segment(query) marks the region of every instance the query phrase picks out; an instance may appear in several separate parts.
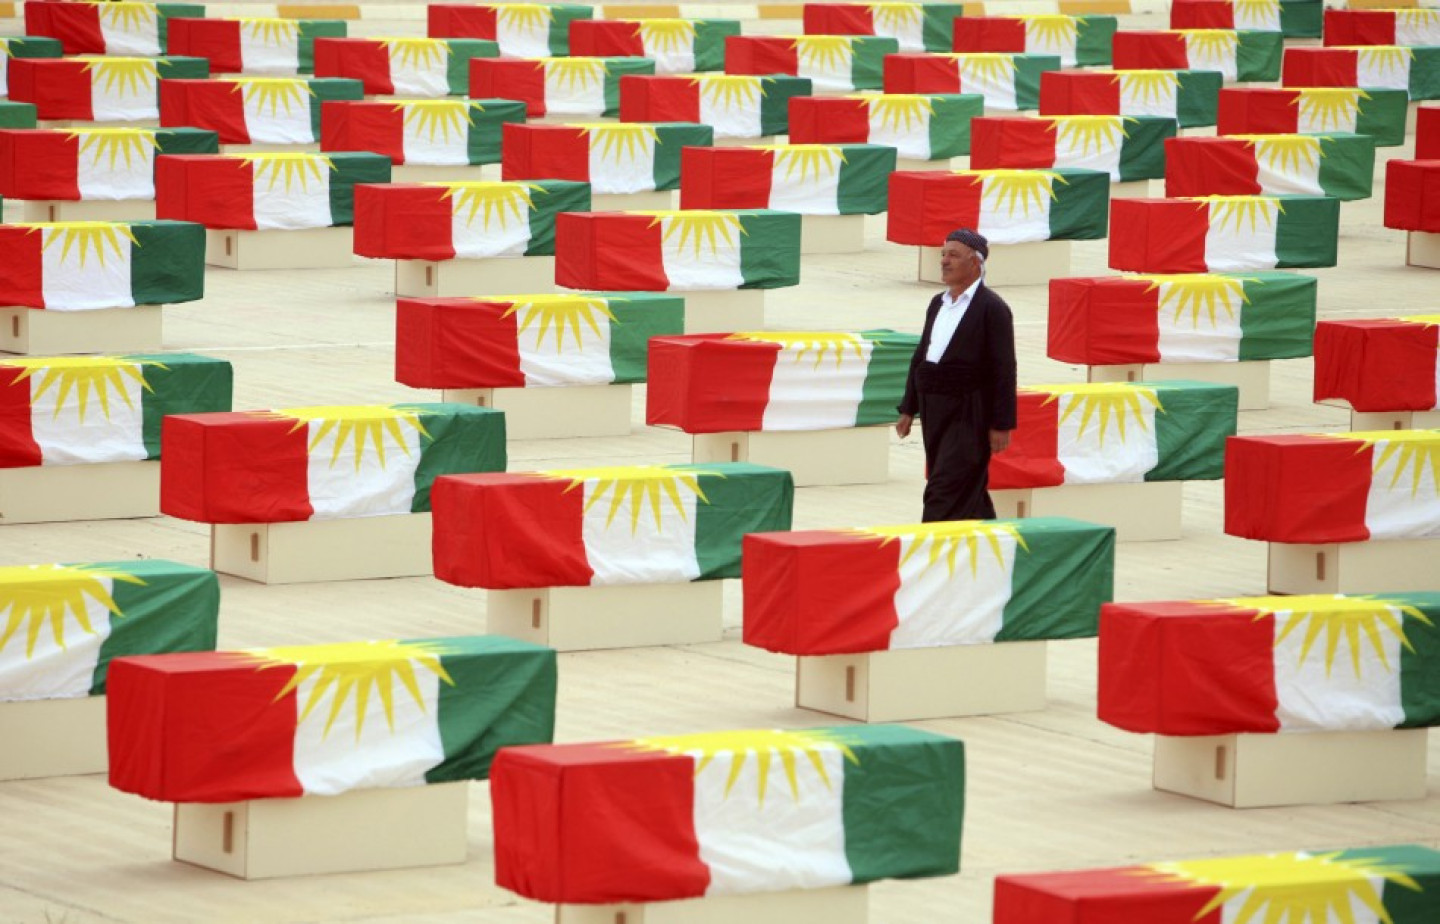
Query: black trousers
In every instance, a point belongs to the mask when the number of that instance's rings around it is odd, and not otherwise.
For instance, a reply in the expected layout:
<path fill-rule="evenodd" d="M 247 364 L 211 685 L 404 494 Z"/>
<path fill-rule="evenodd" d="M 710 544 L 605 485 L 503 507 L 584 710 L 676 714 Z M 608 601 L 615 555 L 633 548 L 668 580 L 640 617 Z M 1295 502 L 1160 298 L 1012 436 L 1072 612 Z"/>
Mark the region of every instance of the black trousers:
<path fill-rule="evenodd" d="M 925 393 L 920 394 L 920 414 L 928 477 L 923 497 L 923 522 L 969 519 L 994 519 L 996 514 L 988 490 L 988 466 L 991 455 L 985 405 L 981 391 L 975 390 L 954 395 Z"/>

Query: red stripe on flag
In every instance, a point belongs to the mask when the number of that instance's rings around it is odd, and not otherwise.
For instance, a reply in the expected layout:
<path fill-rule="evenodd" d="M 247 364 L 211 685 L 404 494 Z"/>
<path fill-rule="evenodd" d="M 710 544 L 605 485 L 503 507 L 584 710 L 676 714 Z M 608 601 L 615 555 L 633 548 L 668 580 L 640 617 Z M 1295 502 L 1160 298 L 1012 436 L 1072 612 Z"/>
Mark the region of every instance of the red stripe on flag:
<path fill-rule="evenodd" d="M 955 18 L 952 51 L 966 53 L 1024 53 L 1026 49 L 1026 30 L 1024 20 L 1002 17 L 966 17 Z"/>
<path fill-rule="evenodd" d="M 11 101 L 28 102 L 36 106 L 38 120 L 74 120 L 89 121 L 94 118 L 91 90 L 92 82 L 86 62 L 74 59 L 10 58 L 8 76 Z"/>
<path fill-rule="evenodd" d="M 1194 197 L 1212 195 L 1258 195 L 1263 191 L 1259 179 L 1259 166 L 1254 145 L 1241 139 L 1222 137 L 1172 137 L 1165 140 L 1165 171 L 1166 193 L 1167 197 Z"/>
<path fill-rule="evenodd" d="M 992 456 L 989 467 L 989 485 L 991 489 L 1017 489 L 1061 485 L 1064 480 L 1064 468 L 1058 458 L 1058 428 L 1059 402 L 1050 400 L 1051 394 L 1031 391 L 1020 391 L 1017 401 L 1017 425 L 1011 436 L 1010 445 L 1003 451 Z"/>
<path fill-rule="evenodd" d="M 14 226 L 0 226 L 0 304 L 44 308 L 42 256 L 42 232 L 38 229 L 30 229 Z"/>
<path fill-rule="evenodd" d="M 889 184 L 889 209 L 887 217 L 887 240 L 894 243 L 919 246 L 940 247 L 950 231 L 958 227 L 977 227 L 983 190 L 983 179 L 978 176 L 931 171 L 891 173 Z"/>
<path fill-rule="evenodd" d="M 639 22 L 624 20 L 577 20 L 570 21 L 569 28 L 570 55 L 585 57 L 644 57 L 644 48 Z"/>
<path fill-rule="evenodd" d="M 1217 135 L 1280 133 L 1296 133 L 1298 129 L 1300 95 L 1298 91 L 1279 88 L 1246 88 L 1226 87 L 1219 91 L 1217 109 Z"/>
<path fill-rule="evenodd" d="M 161 510 L 168 515 L 203 523 L 265 523 L 308 520 L 313 513 L 308 496 L 308 427 L 302 422 L 250 413 L 208 413 L 166 416 L 162 422 Z"/>
<path fill-rule="evenodd" d="M 725 73 L 735 75 L 796 75 L 798 71 L 798 55 L 793 39 L 788 37 L 739 35 L 725 37 Z"/>
<path fill-rule="evenodd" d="M 447 389 L 470 388 L 522 387 L 525 383 L 517 342 L 517 316 L 505 313 L 512 307 L 508 302 L 483 302 L 468 298 L 401 299 L 397 299 L 395 360 L 397 381 L 410 387 Z"/>
<path fill-rule="evenodd" d="M 1233 536 L 1275 542 L 1322 543 L 1361 541 L 1370 538 L 1365 518 L 1372 467 L 1373 449 L 1356 440 L 1310 435 L 1231 437 L 1227 438 L 1224 473 L 1225 532 Z"/>
<path fill-rule="evenodd" d="M 537 118 L 545 115 L 545 68 L 543 62 L 526 59 L 488 58 L 473 58 L 470 62 L 469 87 L 470 99 L 506 99 L 526 102 L 528 117 Z"/>
<path fill-rule="evenodd" d="M 1184 35 L 1160 31 L 1119 31 L 1114 34 L 1112 42 L 1112 67 L 1116 70 L 1148 69 L 1179 70 L 1188 68 L 1188 54 Z"/>
<path fill-rule="evenodd" d="M 789 100 L 789 137 L 792 144 L 812 144 L 867 143 L 870 131 L 869 103 L 863 99 L 830 98 L 807 96 L 795 96 Z"/>
<path fill-rule="evenodd" d="M 221 144 L 249 144 L 250 140 L 244 104 L 243 85 L 234 81 L 222 80 L 207 80 L 163 79 L 159 83 L 161 125 L 165 127 L 192 127 L 215 131 Z"/>
<path fill-rule="evenodd" d="M 887 94 L 918 94 L 930 93 L 953 94 L 962 92 L 959 69 L 956 61 L 943 55 L 912 53 L 898 53 L 885 56 L 883 60 L 883 92 Z"/>
<path fill-rule="evenodd" d="M 42 199 L 79 200 L 77 169 L 80 141 L 63 130 L 0 130 L 0 195 L 24 199 Z"/>
<path fill-rule="evenodd" d="M 195 18 L 169 18 L 167 22 L 167 39 L 166 54 L 207 58 L 211 73 L 241 73 L 244 69 L 241 48 L 241 23 L 234 20 Z"/>
<path fill-rule="evenodd" d="M 1040 75 L 1039 114 L 1044 115 L 1074 115 L 1081 114 L 1120 115 L 1120 76 L 1110 73 L 1094 73 L 1075 71 L 1045 71 Z"/>
<path fill-rule="evenodd" d="M 42 464 L 43 458 L 41 450 L 34 438 L 32 429 L 31 378 L 24 377 L 27 370 L 0 364 L 0 469 L 37 466 Z"/>
<path fill-rule="evenodd" d="M 443 476 L 435 480 L 432 492 L 433 530 L 432 546 L 436 578 L 460 586 L 499 589 L 589 585 L 594 573 L 587 558 L 583 535 L 584 488 L 563 479 L 523 474 Z"/>
<path fill-rule="evenodd" d="M 803 32 L 808 35 L 876 35 L 872 11 L 868 6 L 856 3 L 805 3 L 802 8 Z"/>
<path fill-rule="evenodd" d="M 1050 118 L 1002 117 L 981 117 L 972 119 L 970 166 L 974 169 L 1015 168 L 1048 168 L 1055 166 L 1056 123 Z"/>
<path fill-rule="evenodd" d="M 348 78 L 361 80 L 365 94 L 395 94 L 391 72 L 390 55 L 383 41 L 372 39 L 321 37 L 314 40 L 314 73 L 316 78 Z"/>
<path fill-rule="evenodd" d="M 1170 29 L 1235 29 L 1233 0 L 1176 0 L 1171 4 L 1169 25 Z"/>
<path fill-rule="evenodd" d="M 335 101 L 321 101 L 321 149 L 326 152 L 339 151 L 368 151 L 388 156 L 395 164 L 404 163 L 403 136 L 405 114 L 399 104 L 387 101 L 377 102 L 339 100 Z"/>
<path fill-rule="evenodd" d="M 452 206 L 445 187 L 416 184 L 357 184 L 355 188 L 354 251 L 357 255 L 386 259 L 447 260 L 455 257 L 452 235 Z"/>
<path fill-rule="evenodd" d="M 590 182 L 589 133 L 587 129 L 566 125 L 538 125 L 519 123 L 505 123 L 502 127 L 502 179 L 507 180 L 554 179 Z"/>
<path fill-rule="evenodd" d="M 650 338 L 648 352 L 647 424 L 677 427 L 687 433 L 761 430 L 770 392 L 775 363 L 782 347 L 777 343 L 729 341 L 726 334 L 699 334 L 686 336 Z"/>
<path fill-rule="evenodd" d="M 1415 159 L 1428 160 L 1440 159 L 1440 105 L 1423 105 L 1416 108 Z"/>
<path fill-rule="evenodd" d="M 1204 202 L 1164 199 L 1121 199 L 1111 200 L 1109 251 L 1109 264 L 1112 269 L 1141 272 L 1168 273 L 1197 273 L 1206 271 L 1205 242 L 1209 226 L 1208 204 Z"/>
<path fill-rule="evenodd" d="M 683 122 L 696 123 L 700 121 L 700 95 L 699 86 L 695 78 L 670 76 L 624 75 L 619 79 L 620 119 L 626 122 Z"/>
<path fill-rule="evenodd" d="M 63 55 L 67 56 L 82 54 L 103 54 L 107 51 L 101 26 L 98 4 L 92 4 L 35 2 L 24 4 L 25 35 L 52 37 L 61 41 Z"/>
<path fill-rule="evenodd" d="M 462 4 L 428 4 L 427 9 L 427 36 L 433 38 L 476 38 L 490 40 L 496 40 L 497 9 L 493 6 Z"/>
<path fill-rule="evenodd" d="M 1352 49 L 1330 48 L 1302 48 L 1290 47 L 1284 51 L 1282 71 L 1282 86 L 1307 88 L 1316 87 L 1358 87 L 1358 51 Z"/>
<path fill-rule="evenodd" d="M 1158 362 L 1158 289 L 1152 289 L 1150 282 L 1114 277 L 1052 279 L 1049 284 L 1049 309 L 1047 355 L 1057 361 L 1090 365 L 1103 365 Z"/>
<path fill-rule="evenodd" d="M 1153 874 L 1139 867 L 997 876 L 995 880 L 993 924 L 1221 924 L 1222 910 L 1218 908 L 1202 916 L 1200 912 L 1219 891 L 1217 887 L 1196 885 Z"/>
<path fill-rule="evenodd" d="M 1396 45 L 1395 36 L 1396 13 L 1392 10 L 1325 10 L 1323 24 L 1323 43 L 1328 46 L 1349 46 Z"/>
<path fill-rule="evenodd" d="M 744 148 L 687 147 L 682 149 L 681 160 L 679 205 L 681 209 L 768 209 L 770 205 L 775 151 Z"/>
<path fill-rule="evenodd" d="M 1437 349 L 1440 345 L 1440 325 L 1427 325 L 1387 319 L 1323 320 L 1316 325 L 1314 344 L 1314 400 L 1345 399 L 1356 411 L 1373 412 L 1434 409 L 1437 403 L 1436 378 Z"/>
<path fill-rule="evenodd" d="M 1386 186 L 1384 206 L 1384 223 L 1387 228 L 1432 233 L 1440 232 L 1440 160 L 1414 160 L 1404 161 L 1391 159 L 1386 164 Z"/>
<path fill-rule="evenodd" d="M 173 155 L 156 158 L 156 217 L 161 219 L 197 222 L 213 229 L 255 229 L 253 165 L 238 156 L 192 155 Z"/>
<path fill-rule="evenodd" d="M 666 291 L 669 285 L 661 258 L 662 226 L 655 216 L 618 213 L 559 213 L 556 218 L 556 284 L 565 288 L 611 291 Z"/>

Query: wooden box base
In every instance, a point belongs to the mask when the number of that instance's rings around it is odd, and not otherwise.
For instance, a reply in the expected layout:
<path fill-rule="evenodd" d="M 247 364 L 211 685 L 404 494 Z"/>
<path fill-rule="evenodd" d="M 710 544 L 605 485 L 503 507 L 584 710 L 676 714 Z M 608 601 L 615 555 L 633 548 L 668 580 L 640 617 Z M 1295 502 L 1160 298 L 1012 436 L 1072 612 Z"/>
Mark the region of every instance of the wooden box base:
<path fill-rule="evenodd" d="M 968 169 L 969 163 L 969 155 L 936 160 L 923 160 L 911 158 L 897 157 L 895 172 L 920 172 L 961 170 Z"/>
<path fill-rule="evenodd" d="M 444 297 L 510 293 L 548 293 L 555 290 L 555 258 L 551 256 L 531 256 L 527 257 L 462 258 L 440 261 L 396 260 L 395 284 L 396 294 L 403 297 Z"/>
<path fill-rule="evenodd" d="M 1350 411 L 1349 432 L 1365 432 L 1389 430 L 1429 429 L 1440 428 L 1440 410 L 1420 411 L 1382 411 L 1366 412 L 1354 410 L 1347 400 L 1338 398 L 1318 400 L 1314 403 L 1321 405 L 1342 408 Z"/>
<path fill-rule="evenodd" d="M 1136 364 L 1089 366 L 1087 378 L 1089 382 L 1127 382 L 1181 379 L 1236 386 L 1239 390 L 1239 410 L 1261 410 L 1269 408 L 1270 380 L 1270 362 L 1266 360 L 1255 361 Z"/>
<path fill-rule="evenodd" d="M 127 462 L 0 469 L 0 524 L 79 521 L 151 517 L 159 515 L 160 462 L 156 461 Z"/>
<path fill-rule="evenodd" d="M 693 435 L 692 460 L 695 464 L 720 462 L 748 462 L 790 470 L 796 487 L 809 486 L 883 483 L 888 480 L 890 428 L 884 426 L 808 431 L 733 431 Z"/>
<path fill-rule="evenodd" d="M 1436 586 L 1435 566 L 1440 560 L 1440 538 L 1380 540 L 1329 544 L 1297 544 L 1273 542 L 1268 544 L 1268 590 L 1277 594 L 1305 594 L 1431 591 Z"/>
<path fill-rule="evenodd" d="M 1014 244 L 993 245 L 986 263 L 985 276 L 987 286 L 1016 285 L 1046 285 L 1051 279 L 1071 276 L 1071 241 L 1059 240 Z M 918 281 L 941 285 L 940 247 L 918 247 Z"/>
<path fill-rule="evenodd" d="M 159 351 L 162 347 L 162 308 L 157 305 L 75 311 L 63 311 L 9 306 L 0 308 L 0 351 L 37 356 L 82 353 L 127 353 Z"/>
<path fill-rule="evenodd" d="M 0 748 L 0 781 L 100 773 L 108 770 L 106 734 L 106 700 L 102 695 L 76 698 L 13 702 L 0 702 Z"/>
<path fill-rule="evenodd" d="M 1043 710 L 1046 700 L 1046 642 L 1034 641 L 897 650 L 845 655 L 797 657 L 796 706 L 868 722 L 891 722 Z"/>
<path fill-rule="evenodd" d="M 531 588 L 489 591 L 487 599 L 487 631 L 567 651 L 693 644 L 722 640 L 722 581 L 699 581 L 687 583 Z"/>
<path fill-rule="evenodd" d="M 780 136 L 758 136 L 756 137 L 714 137 L 711 146 L 721 147 L 770 146 L 776 144 Z"/>
<path fill-rule="evenodd" d="M 802 215 L 801 255 L 820 254 L 859 253 L 865 251 L 865 215 Z"/>
<path fill-rule="evenodd" d="M 213 570 L 266 584 L 280 584 L 422 576 L 433 574 L 430 512 L 381 516 L 260 524 L 212 524 L 210 565 Z"/>
<path fill-rule="evenodd" d="M 155 129 L 161 127 L 158 116 L 154 118 L 101 120 L 61 119 L 37 119 L 37 128 L 44 129 L 103 128 L 132 128 Z"/>
<path fill-rule="evenodd" d="M 654 190 L 631 193 L 592 193 L 591 211 L 598 212 L 637 210 L 646 211 L 674 209 L 678 191 L 670 190 Z"/>
<path fill-rule="evenodd" d="M 538 439 L 610 436 L 627 436 L 631 431 L 631 385 L 627 384 L 556 387 L 472 389 L 449 389 L 442 391 L 442 400 L 491 408 L 505 412 L 506 439 Z"/>
<path fill-rule="evenodd" d="M 354 264 L 352 227 L 344 226 L 295 230 L 262 230 L 207 229 L 205 259 L 207 265 L 240 270 L 348 268 Z"/>
<path fill-rule="evenodd" d="M 1440 268 L 1440 233 L 1433 233 L 1413 231 L 1407 233 L 1406 265 L 1430 268 Z"/>
<path fill-rule="evenodd" d="M 1112 182 L 1110 186 L 1110 198 L 1158 198 L 1163 197 L 1163 191 L 1162 184 L 1148 179 L 1142 180 Z"/>
<path fill-rule="evenodd" d="M 739 289 L 735 290 L 694 290 L 673 292 L 684 298 L 684 334 L 762 330 L 765 326 L 766 291 L 759 289 Z"/>
<path fill-rule="evenodd" d="M 133 200 L 15 200 L 22 202 L 21 220 L 25 222 L 114 221 L 134 221 L 153 220 L 155 216 L 155 199 Z"/>
<path fill-rule="evenodd" d="M 596 905 L 556 905 L 555 924 L 737 924 L 798 924 L 802 922 L 822 922 L 826 924 L 865 924 L 868 920 L 868 885 L 859 885 L 783 892 L 717 896 L 679 901 L 638 904 Z"/>
<path fill-rule="evenodd" d="M 500 163 L 475 165 L 447 165 L 403 164 L 391 166 L 391 183 L 459 182 L 494 181 L 501 179 Z"/>
<path fill-rule="evenodd" d="M 1136 483 L 1063 485 L 1028 489 L 994 490 L 990 492 L 998 518 L 1067 517 L 1116 527 L 1117 541 L 1161 541 L 1181 538 L 1183 482 L 1141 482 Z"/>
<path fill-rule="evenodd" d="M 253 879 L 457 864 L 466 861 L 468 780 L 415 787 L 357 790 L 334 796 L 309 796 L 292 799 L 263 799 L 221 804 L 176 804 L 174 815 L 173 859 L 245 879 Z"/>
<path fill-rule="evenodd" d="M 1238 808 L 1394 800 L 1416 800 L 1426 798 L 1427 728 L 1368 732 L 1329 732 L 1231 735 L 1192 737 L 1156 736 L 1153 769 L 1153 788 Z"/>
<path fill-rule="evenodd" d="M 320 143 L 296 143 L 292 144 L 280 143 L 220 144 L 219 149 L 221 154 L 252 154 L 275 153 L 319 153 L 321 149 Z"/>

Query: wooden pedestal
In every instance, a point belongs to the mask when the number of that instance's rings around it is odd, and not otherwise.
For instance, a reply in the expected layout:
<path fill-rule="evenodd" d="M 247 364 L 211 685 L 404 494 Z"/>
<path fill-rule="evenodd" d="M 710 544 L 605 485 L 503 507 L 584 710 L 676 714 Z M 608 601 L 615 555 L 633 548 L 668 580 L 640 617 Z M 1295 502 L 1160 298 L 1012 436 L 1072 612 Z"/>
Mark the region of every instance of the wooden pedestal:
<path fill-rule="evenodd" d="M 506 439 L 537 439 L 608 436 L 627 436 L 631 431 L 631 385 L 626 384 L 581 386 L 477 389 L 449 389 L 442 391 L 442 401 L 487 407 L 505 412 Z"/>
<path fill-rule="evenodd" d="M 281 143 L 219 144 L 219 151 L 223 154 L 253 154 L 276 153 L 319 153 L 321 149 L 320 143 L 295 143 L 291 144 Z M 391 179 L 393 183 L 400 181 Z"/>
<path fill-rule="evenodd" d="M 1320 732 L 1181 737 L 1155 736 L 1153 788 L 1239 808 L 1393 800 L 1418 800 L 1426 797 L 1427 728 L 1365 732 Z"/>
<path fill-rule="evenodd" d="M 1365 432 L 1391 430 L 1430 429 L 1440 428 L 1440 410 L 1422 411 L 1382 411 L 1366 412 L 1354 410 L 1347 400 L 1338 398 L 1317 400 L 1316 404 L 1346 409 L 1350 411 L 1349 432 Z"/>
<path fill-rule="evenodd" d="M 1236 386 L 1239 391 L 1239 410 L 1261 410 L 1269 408 L 1270 378 L 1270 360 L 1254 360 L 1252 361 L 1105 365 L 1088 367 L 1087 380 L 1091 382 L 1129 382 L 1180 379 Z"/>
<path fill-rule="evenodd" d="M 908 649 L 843 655 L 797 657 L 796 706 L 868 722 L 892 722 L 1042 710 L 1046 702 L 1046 642 L 1034 641 Z"/>
<path fill-rule="evenodd" d="M 522 257 L 462 258 L 441 261 L 396 260 L 395 284 L 396 294 L 403 297 L 438 297 L 467 296 L 497 293 L 548 293 L 555 290 L 555 259 L 552 255 Z"/>
<path fill-rule="evenodd" d="M 1316 594 L 1427 591 L 1436 587 L 1435 567 L 1440 561 L 1440 539 L 1395 539 L 1329 544 L 1296 544 L 1272 542 L 1268 544 L 1268 590 L 1278 594 Z"/>
<path fill-rule="evenodd" d="M 41 356 L 80 353 L 125 353 L 156 352 L 162 348 L 162 322 L 161 305 L 75 311 L 66 311 L 9 306 L 0 308 L 0 352 Z"/>
<path fill-rule="evenodd" d="M 1157 191 L 1152 184 L 1152 180 L 1141 180 L 1112 182 L 1110 186 L 1110 199 L 1125 198 L 1158 198 L 1163 197 L 1163 190 Z"/>
<path fill-rule="evenodd" d="M 16 200 L 22 205 L 21 220 L 25 222 L 116 221 L 134 221 L 153 220 L 155 216 L 155 199 L 128 200 Z"/>
<path fill-rule="evenodd" d="M 543 116 L 526 116 L 526 124 L 559 125 L 605 123 L 612 123 L 620 121 L 617 116 L 596 115 L 588 113 L 548 113 Z M 383 99 L 387 97 L 370 97 L 376 99 Z M 390 97 L 396 99 L 400 97 Z"/>
<path fill-rule="evenodd" d="M 806 431 L 733 431 L 693 435 L 691 461 L 697 464 L 719 462 L 748 462 L 790 470 L 797 487 L 809 486 L 883 483 L 888 480 L 890 428 L 884 425 L 841 429 Z"/>
<path fill-rule="evenodd" d="M 261 230 L 207 229 L 205 259 L 207 265 L 239 270 L 347 268 L 354 264 L 352 226 L 292 230 Z"/>
<path fill-rule="evenodd" d="M 1010 490 L 991 490 L 991 496 L 999 518 L 1067 517 L 1116 527 L 1117 541 L 1152 541 L 1180 539 L 1183 492 L 1183 481 L 1106 484 L 1082 484 Z"/>
<path fill-rule="evenodd" d="M 415 787 L 354 790 L 335 796 L 308 796 L 291 799 L 264 799 L 218 804 L 185 803 L 175 805 L 173 859 L 245 879 L 253 879 L 457 864 L 466 861 L 468 780 Z"/>
<path fill-rule="evenodd" d="M 822 254 L 860 253 L 865 250 L 865 215 L 802 215 L 801 255 Z"/>
<path fill-rule="evenodd" d="M 766 146 L 775 145 L 781 136 L 760 136 L 756 137 L 714 137 L 711 147 L 733 147 Z"/>
<path fill-rule="evenodd" d="M 498 181 L 501 177 L 500 163 L 476 165 L 445 165 L 403 164 L 391 166 L 391 183 L 457 182 Z"/>
<path fill-rule="evenodd" d="M 802 922 L 822 922 L 826 924 L 865 924 L 868 920 L 868 885 L 859 885 L 768 893 L 718 896 L 669 902 L 585 906 L 581 905 L 556 905 L 555 924 L 737 924 L 798 924 Z"/>
<path fill-rule="evenodd" d="M 40 700 L 20 702 L 0 702 L 0 750 L 0 781 L 100 773 L 106 772 L 108 765 L 106 734 L 106 702 L 104 696 L 88 696 L 76 698 Z"/>
<path fill-rule="evenodd" d="M 684 334 L 762 330 L 765 325 L 766 291 L 759 289 L 738 289 L 734 290 L 693 290 L 672 292 L 684 298 Z"/>
<path fill-rule="evenodd" d="M 215 571 L 267 584 L 280 584 L 422 576 L 433 574 L 430 512 L 380 516 L 259 524 L 212 524 L 210 566 Z"/>
<path fill-rule="evenodd" d="M 673 190 L 655 190 L 630 193 L 592 193 L 591 212 L 628 211 L 632 210 L 649 211 L 674 210 L 677 192 Z"/>
<path fill-rule="evenodd" d="M 1052 279 L 1071 275 L 1071 241 L 1059 240 L 1014 244 L 992 245 L 985 269 L 985 285 L 993 287 L 1005 285 L 1044 285 Z M 941 285 L 940 247 L 918 247 L 918 281 Z"/>
<path fill-rule="evenodd" d="M 0 469 L 0 524 L 79 521 L 151 517 L 159 515 L 160 462 L 154 460 L 95 464 L 44 466 Z"/>
<path fill-rule="evenodd" d="M 934 160 L 924 160 L 901 157 L 897 157 L 895 172 L 920 172 L 961 170 L 968 169 L 969 163 L 969 156 L 959 156 L 951 158 Z"/>
<path fill-rule="evenodd" d="M 1407 233 L 1406 265 L 1430 268 L 1440 268 L 1440 233 L 1433 233 L 1413 231 Z"/>
<path fill-rule="evenodd" d="M 37 128 L 44 129 L 125 128 L 157 129 L 161 127 L 158 116 L 154 118 L 105 120 L 57 119 L 37 119 Z"/>
<path fill-rule="evenodd" d="M 686 583 L 530 588 L 489 591 L 487 599 L 487 632 L 511 637 L 565 651 L 695 644 L 722 640 L 722 581 L 699 581 Z"/>

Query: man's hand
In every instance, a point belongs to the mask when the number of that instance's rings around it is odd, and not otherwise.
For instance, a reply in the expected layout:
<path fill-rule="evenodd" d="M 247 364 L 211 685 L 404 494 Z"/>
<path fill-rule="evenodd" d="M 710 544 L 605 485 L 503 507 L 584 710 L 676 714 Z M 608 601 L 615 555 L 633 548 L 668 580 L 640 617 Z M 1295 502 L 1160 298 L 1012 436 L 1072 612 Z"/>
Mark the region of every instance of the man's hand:
<path fill-rule="evenodd" d="M 1005 450 L 1009 445 L 1011 441 L 1011 431 L 993 429 L 989 431 L 989 441 L 992 454 L 997 454 Z"/>
<path fill-rule="evenodd" d="M 903 439 L 907 437 L 911 431 L 914 415 L 902 414 L 898 418 L 895 427 L 896 432 L 899 438 Z"/>

